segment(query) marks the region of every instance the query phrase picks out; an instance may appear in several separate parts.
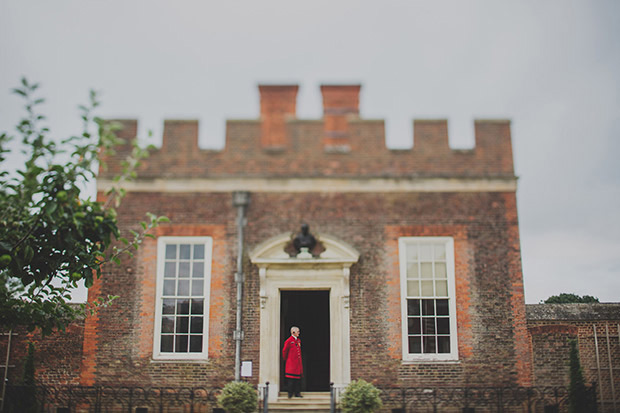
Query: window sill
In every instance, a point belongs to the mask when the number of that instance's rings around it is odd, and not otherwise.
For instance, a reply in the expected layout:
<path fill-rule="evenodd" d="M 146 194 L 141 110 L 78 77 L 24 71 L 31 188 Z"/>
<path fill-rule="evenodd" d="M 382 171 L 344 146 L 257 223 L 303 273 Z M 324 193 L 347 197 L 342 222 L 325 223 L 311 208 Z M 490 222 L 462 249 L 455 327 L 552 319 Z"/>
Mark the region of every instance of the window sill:
<path fill-rule="evenodd" d="M 417 360 L 401 360 L 402 365 L 408 365 L 429 364 L 461 364 L 461 360 L 450 360 L 430 359 L 426 360 L 421 359 Z"/>
<path fill-rule="evenodd" d="M 207 364 L 209 363 L 209 359 L 173 359 L 167 359 L 163 358 L 159 359 L 160 358 L 154 359 L 152 358 L 150 361 L 151 364 Z"/>

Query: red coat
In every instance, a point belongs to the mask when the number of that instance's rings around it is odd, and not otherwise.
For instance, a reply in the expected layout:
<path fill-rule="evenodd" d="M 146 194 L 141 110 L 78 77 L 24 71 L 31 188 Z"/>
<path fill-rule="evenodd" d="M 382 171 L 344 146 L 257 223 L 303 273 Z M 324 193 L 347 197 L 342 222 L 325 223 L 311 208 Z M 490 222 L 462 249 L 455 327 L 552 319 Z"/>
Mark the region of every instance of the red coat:
<path fill-rule="evenodd" d="M 296 379 L 300 379 L 303 373 L 303 369 L 301 351 L 301 340 L 291 335 L 285 342 L 282 352 L 283 359 L 285 360 L 285 377 Z"/>

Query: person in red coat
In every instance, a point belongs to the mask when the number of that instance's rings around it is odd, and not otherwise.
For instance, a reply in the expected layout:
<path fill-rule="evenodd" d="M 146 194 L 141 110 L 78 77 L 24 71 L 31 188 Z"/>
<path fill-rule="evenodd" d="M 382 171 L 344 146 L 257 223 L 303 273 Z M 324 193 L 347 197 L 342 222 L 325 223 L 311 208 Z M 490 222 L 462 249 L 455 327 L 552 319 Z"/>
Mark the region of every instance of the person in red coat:
<path fill-rule="evenodd" d="M 303 373 L 303 369 L 301 351 L 301 340 L 299 339 L 300 331 L 299 327 L 293 326 L 291 329 L 291 336 L 285 341 L 282 352 L 282 355 L 285 362 L 285 375 L 287 382 L 288 397 L 291 398 L 293 394 L 297 397 L 303 397 L 300 392 L 301 390 L 301 378 Z"/>

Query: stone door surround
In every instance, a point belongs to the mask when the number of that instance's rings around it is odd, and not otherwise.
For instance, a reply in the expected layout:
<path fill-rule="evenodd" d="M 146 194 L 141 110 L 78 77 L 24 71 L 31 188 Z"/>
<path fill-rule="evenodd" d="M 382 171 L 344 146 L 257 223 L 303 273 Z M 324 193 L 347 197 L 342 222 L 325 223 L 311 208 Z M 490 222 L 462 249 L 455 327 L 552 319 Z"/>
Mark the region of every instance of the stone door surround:
<path fill-rule="evenodd" d="M 276 401 L 279 392 L 280 358 L 280 290 L 328 290 L 330 294 L 330 380 L 336 387 L 345 386 L 350 382 L 350 323 L 349 300 L 349 281 L 350 267 L 359 260 L 359 253 L 347 243 L 325 234 L 316 235 L 317 240 L 322 243 L 325 249 L 318 257 L 310 257 L 301 254 L 297 257 L 291 257 L 283 250 L 291 241 L 291 234 L 287 233 L 272 238 L 256 246 L 250 253 L 250 261 L 259 268 L 260 284 L 260 354 L 259 383 L 264 384 L 267 380 L 270 384 L 269 401 Z"/>

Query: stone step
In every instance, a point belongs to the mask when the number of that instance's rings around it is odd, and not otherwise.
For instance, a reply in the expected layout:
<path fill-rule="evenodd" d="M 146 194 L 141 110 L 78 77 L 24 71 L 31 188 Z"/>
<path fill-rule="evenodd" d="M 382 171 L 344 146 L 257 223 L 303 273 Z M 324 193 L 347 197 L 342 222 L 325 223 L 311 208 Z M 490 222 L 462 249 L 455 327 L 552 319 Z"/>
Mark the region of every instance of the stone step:
<path fill-rule="evenodd" d="M 329 392 L 302 392 L 303 399 L 294 397 L 289 399 L 286 392 L 281 392 L 278 396 L 278 401 L 269 403 L 269 410 L 283 413 L 290 412 L 300 413 L 311 412 L 330 412 L 330 396 Z"/>
<path fill-rule="evenodd" d="M 281 391 L 278 395 L 278 400 L 283 399 L 291 400 L 293 399 L 304 400 L 302 399 L 323 400 L 330 400 L 330 392 L 301 392 L 302 397 L 304 398 L 294 398 L 288 399 L 288 395 L 287 392 L 283 392 Z"/>
<path fill-rule="evenodd" d="M 270 404 L 269 410 L 270 412 L 287 413 L 310 413 L 312 412 L 327 413 L 332 411 L 328 408 L 325 408 L 321 406 L 312 406 L 304 407 L 286 408 L 282 408 L 276 407 L 272 408 Z"/>

